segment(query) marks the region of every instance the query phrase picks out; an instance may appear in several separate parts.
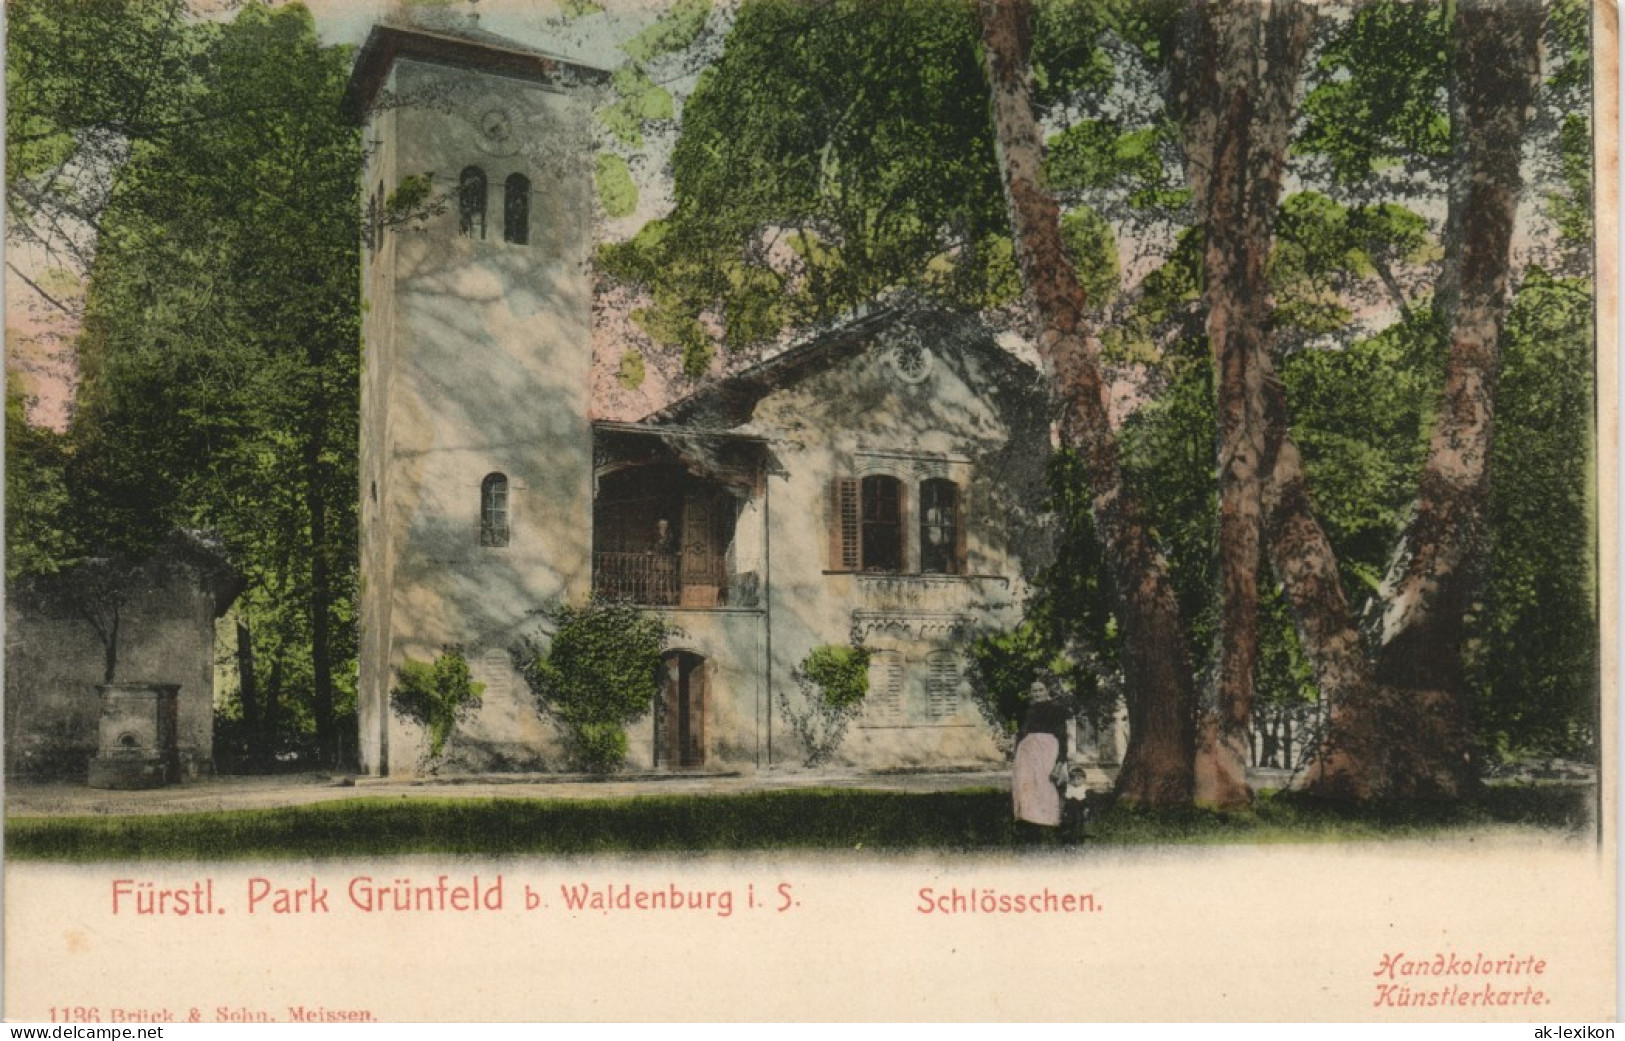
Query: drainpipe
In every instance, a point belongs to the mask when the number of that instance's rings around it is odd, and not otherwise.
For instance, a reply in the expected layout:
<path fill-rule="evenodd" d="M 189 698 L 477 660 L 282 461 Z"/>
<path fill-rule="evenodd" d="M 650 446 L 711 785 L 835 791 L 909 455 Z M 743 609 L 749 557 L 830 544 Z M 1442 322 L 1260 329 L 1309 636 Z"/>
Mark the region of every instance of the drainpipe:
<path fill-rule="evenodd" d="M 762 712 L 766 714 L 766 744 L 767 764 L 770 769 L 773 764 L 772 747 L 772 705 L 773 683 L 772 625 L 771 544 L 771 474 L 764 466 L 763 485 L 763 546 L 762 587 L 764 600 L 765 662 L 765 705 L 758 708 L 758 735 L 762 732 Z M 760 744 L 758 748 L 758 766 L 762 766 Z"/>

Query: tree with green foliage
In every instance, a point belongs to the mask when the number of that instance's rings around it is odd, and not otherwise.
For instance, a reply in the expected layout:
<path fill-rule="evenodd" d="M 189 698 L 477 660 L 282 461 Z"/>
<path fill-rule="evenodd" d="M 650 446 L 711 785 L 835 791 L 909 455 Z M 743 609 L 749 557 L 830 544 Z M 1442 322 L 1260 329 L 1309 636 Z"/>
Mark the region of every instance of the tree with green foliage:
<path fill-rule="evenodd" d="M 1118 778 L 1117 793 L 1127 803 L 1150 806 L 1183 804 L 1193 796 L 1196 692 L 1189 660 L 1185 621 L 1177 603 L 1164 551 L 1154 537 L 1138 492 L 1125 481 L 1117 435 L 1109 417 L 1098 341 L 1087 334 L 1084 292 L 1061 235 L 1059 207 L 1041 182 L 1042 136 L 1033 106 L 1029 14 L 1021 0 L 999 0 L 981 4 L 983 52 L 1003 185 L 1018 266 L 1038 333 L 1038 345 L 1061 415 L 1061 442 L 1080 455 L 1090 497 L 1092 518 L 1117 595 L 1125 684 L 1132 693 L 1130 707 L 1131 744 Z"/>
<path fill-rule="evenodd" d="M 633 239 L 601 247 L 599 261 L 609 275 L 647 290 L 652 303 L 633 317 L 657 342 L 681 351 L 688 375 L 702 374 L 718 346 L 698 317 L 717 315 L 725 348 L 741 350 L 769 339 L 783 329 L 841 313 L 892 287 L 908 286 L 978 305 L 1009 297 L 1014 287 L 1007 234 L 1002 225 L 984 100 L 979 93 L 970 13 L 932 0 L 874 6 L 846 0 L 833 6 L 770 0 L 742 6 L 718 62 L 706 70 L 684 107 L 682 132 L 671 159 L 675 202 L 671 215 L 647 225 Z"/>
<path fill-rule="evenodd" d="M 198 115 L 187 109 L 201 37 L 183 0 L 82 0 L 18 0 L 7 5 L 6 66 L 6 126 L 7 242 L 39 251 L 53 265 L 81 278 L 87 274 L 117 173 L 134 147 L 158 139 Z M 8 260 L 9 269 L 55 307 L 77 314 L 77 307 L 51 292 Z"/>
<path fill-rule="evenodd" d="M 1521 181 L 1520 162 L 1526 118 L 1533 106 L 1542 16 L 1538 3 L 1458 3 L 1444 39 L 1454 106 L 1450 113 L 1449 190 L 1442 267 L 1431 314 L 1444 349 L 1443 386 L 1413 506 L 1379 590 L 1383 613 L 1374 661 L 1351 652 L 1360 642 L 1340 595 L 1335 600 L 1288 586 L 1300 617 L 1317 617 L 1323 629 L 1304 641 L 1323 672 L 1338 672 L 1330 732 L 1311 783 L 1314 791 L 1343 799 L 1383 796 L 1460 798 L 1473 781 L 1463 650 L 1464 627 L 1486 558 L 1489 463 L 1501 329 L 1511 291 L 1510 248 Z M 1325 543 L 1298 542 L 1287 551 L 1330 570 Z M 1307 500 L 1298 499 L 1289 511 L 1302 516 Z M 1284 405 L 1276 424 L 1285 436 Z"/>
<path fill-rule="evenodd" d="M 800 740 L 804 751 L 803 766 L 814 767 L 826 762 L 838 748 L 850 723 L 861 711 L 868 689 L 869 652 L 861 647 L 825 645 L 813 648 L 792 673 L 800 694 L 799 704 L 792 703 L 786 691 L 779 691 L 780 707 L 792 730 Z"/>
<path fill-rule="evenodd" d="M 24 575 L 53 573 L 75 560 L 76 554 L 70 533 L 63 529 L 63 520 L 72 505 L 65 474 L 67 447 L 61 434 L 27 423 L 24 395 L 14 379 L 6 387 L 5 440 L 6 450 L 5 477 L 6 578 L 9 582 Z"/>
<path fill-rule="evenodd" d="M 246 743 L 263 759 L 278 740 L 309 743 L 322 762 L 337 762 L 348 748 L 353 695 L 358 336 L 359 136 L 338 110 L 348 73 L 348 53 L 319 45 L 308 11 L 252 4 L 227 23 L 184 23 L 188 58 L 163 85 L 171 99 L 164 120 L 144 120 L 129 137 L 98 223 L 79 355 L 81 382 L 63 470 L 72 505 L 58 521 L 76 553 L 138 557 L 175 527 L 212 528 L 250 583 L 236 610 L 251 634 L 238 665 L 256 674 L 240 688 L 265 702 L 242 714 L 261 723 Z M 10 45 L 26 53 L 44 46 L 29 34 L 51 31 L 48 21 L 14 24 Z M 104 52 L 91 49 L 62 60 L 96 64 Z"/>
<path fill-rule="evenodd" d="M 526 638 L 514 651 L 515 664 L 524 677 L 542 713 L 558 721 L 564 731 L 570 757 L 577 767 L 596 773 L 612 772 L 623 764 L 628 749 L 625 727 L 650 713 L 658 692 L 662 653 L 677 630 L 660 615 L 619 601 L 594 598 L 582 606 L 558 603 L 543 612 L 553 628 L 545 637 Z"/>
<path fill-rule="evenodd" d="M 429 737 L 426 760 L 432 763 L 440 758 L 456 726 L 480 705 L 484 685 L 472 680 L 466 657 L 461 647 L 447 647 L 432 663 L 407 658 L 397 669 L 397 681 L 391 692 L 391 705 L 398 714 L 422 727 Z"/>

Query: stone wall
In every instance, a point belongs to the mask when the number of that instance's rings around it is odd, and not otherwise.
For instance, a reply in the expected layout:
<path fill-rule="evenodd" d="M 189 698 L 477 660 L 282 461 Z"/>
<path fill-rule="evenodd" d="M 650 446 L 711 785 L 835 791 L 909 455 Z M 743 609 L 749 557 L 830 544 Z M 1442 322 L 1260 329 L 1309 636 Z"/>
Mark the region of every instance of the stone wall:
<path fill-rule="evenodd" d="M 95 560 L 57 574 L 11 582 L 6 595 L 5 726 L 5 769 L 7 776 L 82 780 L 96 748 L 100 701 L 97 686 L 112 680 L 179 684 L 178 739 L 183 776 L 212 771 L 213 729 L 214 621 L 228 609 L 240 589 L 240 580 L 216 548 L 198 536 L 177 532 L 144 561 Z"/>

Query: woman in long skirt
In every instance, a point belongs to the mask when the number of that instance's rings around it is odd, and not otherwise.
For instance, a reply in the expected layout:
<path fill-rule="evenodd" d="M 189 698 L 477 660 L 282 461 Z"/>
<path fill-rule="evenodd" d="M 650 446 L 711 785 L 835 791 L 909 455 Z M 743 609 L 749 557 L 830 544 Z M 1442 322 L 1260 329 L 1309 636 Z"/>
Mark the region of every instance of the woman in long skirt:
<path fill-rule="evenodd" d="M 1069 715 L 1063 705 L 1057 701 L 1049 683 L 1040 677 L 1030 688 L 1028 708 L 1018 735 L 1012 785 L 1015 820 L 1048 827 L 1059 827 L 1062 819 L 1062 797 L 1053 777 L 1056 765 L 1067 756 L 1067 734 Z"/>

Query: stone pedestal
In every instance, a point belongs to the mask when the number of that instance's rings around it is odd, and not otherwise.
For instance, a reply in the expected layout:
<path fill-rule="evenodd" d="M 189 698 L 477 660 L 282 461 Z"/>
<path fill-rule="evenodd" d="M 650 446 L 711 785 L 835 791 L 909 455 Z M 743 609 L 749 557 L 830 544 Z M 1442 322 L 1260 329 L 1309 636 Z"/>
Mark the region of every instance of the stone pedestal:
<path fill-rule="evenodd" d="M 90 763 L 88 783 L 91 787 L 118 789 L 140 789 L 160 787 L 176 781 L 180 775 L 177 739 L 178 684 L 116 683 L 99 686 L 101 701 L 98 754 Z"/>

